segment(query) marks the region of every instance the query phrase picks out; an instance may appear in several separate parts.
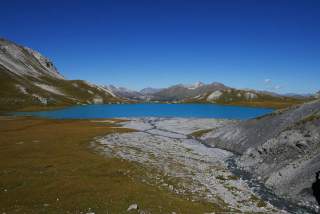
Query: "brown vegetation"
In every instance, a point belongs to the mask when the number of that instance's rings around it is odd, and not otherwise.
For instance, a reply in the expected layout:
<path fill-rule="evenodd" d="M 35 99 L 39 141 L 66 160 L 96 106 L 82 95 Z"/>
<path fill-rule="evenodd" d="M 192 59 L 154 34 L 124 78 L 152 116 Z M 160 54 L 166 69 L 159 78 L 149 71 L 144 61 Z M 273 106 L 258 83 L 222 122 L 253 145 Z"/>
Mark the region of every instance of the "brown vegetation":
<path fill-rule="evenodd" d="M 202 213 L 210 211 L 220 211 L 214 205 L 203 202 L 192 202 L 180 196 L 160 188 L 143 183 L 138 178 L 145 176 L 145 171 L 136 164 L 113 158 L 106 158 L 97 154 L 89 148 L 89 143 L 93 137 L 115 132 L 127 132 L 131 130 L 115 126 L 112 122 L 104 123 L 85 120 L 52 120 L 27 117 L 11 117 L 1 116 L 0 121 L 0 213 L 85 213 L 90 211 L 97 213 L 125 213 L 130 204 L 137 203 L 141 209 L 154 213 Z"/>

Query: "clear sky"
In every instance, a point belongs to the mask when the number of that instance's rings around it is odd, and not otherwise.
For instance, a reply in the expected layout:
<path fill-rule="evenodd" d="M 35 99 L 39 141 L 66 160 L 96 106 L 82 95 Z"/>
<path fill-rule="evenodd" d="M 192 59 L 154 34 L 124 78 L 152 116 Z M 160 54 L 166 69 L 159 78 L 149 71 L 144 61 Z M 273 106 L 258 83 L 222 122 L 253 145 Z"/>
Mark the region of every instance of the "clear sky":
<path fill-rule="evenodd" d="M 84 79 L 99 84 L 112 84 L 137 89 L 149 86 L 158 87 L 165 87 L 173 84 L 200 81 L 207 83 L 218 81 L 232 87 L 271 90 L 283 93 L 291 92 L 304 93 L 314 92 L 320 89 L 320 0 L 168 0 L 84 0 L 31 0 L 25 1 L 11 0 L 1 2 L 0 25 L 0 36 L 35 49 L 52 59 L 63 75 L 69 79 Z"/>

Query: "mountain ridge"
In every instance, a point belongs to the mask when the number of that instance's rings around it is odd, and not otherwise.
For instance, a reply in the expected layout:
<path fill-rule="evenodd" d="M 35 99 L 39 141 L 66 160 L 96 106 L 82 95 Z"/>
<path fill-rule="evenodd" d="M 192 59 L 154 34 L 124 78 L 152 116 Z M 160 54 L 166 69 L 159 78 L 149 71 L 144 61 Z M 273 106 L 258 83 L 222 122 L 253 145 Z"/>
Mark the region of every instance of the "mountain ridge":
<path fill-rule="evenodd" d="M 110 91 L 100 86 L 81 80 L 67 80 L 63 77 L 50 59 L 42 55 L 38 52 L 5 39 L 1 38 L 0 43 L 0 110 L 4 111 L 33 108 L 47 108 L 67 106 L 78 104 L 105 103 L 117 103 L 126 101 L 125 99 L 117 97 Z"/>
<path fill-rule="evenodd" d="M 101 86 L 93 84 L 83 80 L 67 80 L 60 73 L 51 60 L 33 49 L 20 45 L 3 38 L 0 38 L 0 81 L 1 85 L 0 98 L 0 110 L 15 110 L 36 107 L 46 108 L 67 106 L 81 104 L 126 103 L 138 102 L 187 103 L 210 103 L 232 105 L 254 106 L 261 107 L 282 108 L 301 103 L 313 99 L 313 97 L 292 97 L 275 94 L 271 92 L 265 92 L 254 90 L 250 90 L 236 89 L 217 82 L 206 84 L 199 81 L 193 84 L 179 84 L 164 88 L 153 88 L 149 87 L 138 91 L 131 90 L 123 87 L 118 87 L 111 85 Z"/>
<path fill-rule="evenodd" d="M 249 89 L 236 89 L 217 82 L 214 82 L 207 84 L 197 82 L 194 84 L 178 84 L 164 88 L 155 90 L 150 93 L 141 93 L 141 91 L 126 90 L 125 93 L 123 92 L 116 91 L 118 96 L 136 101 L 172 103 L 210 103 L 231 105 L 250 106 L 260 107 L 283 108 L 298 104 L 315 99 L 316 99 L 317 95 L 303 96 L 297 96 L 283 95 L 272 92 Z"/>

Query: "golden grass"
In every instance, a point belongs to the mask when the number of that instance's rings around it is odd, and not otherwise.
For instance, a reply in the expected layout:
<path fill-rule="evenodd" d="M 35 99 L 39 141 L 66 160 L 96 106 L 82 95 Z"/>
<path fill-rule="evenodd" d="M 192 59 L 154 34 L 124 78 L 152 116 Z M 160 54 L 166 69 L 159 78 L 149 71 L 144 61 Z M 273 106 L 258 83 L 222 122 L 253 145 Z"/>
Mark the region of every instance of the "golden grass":
<path fill-rule="evenodd" d="M 199 138 L 206 134 L 207 133 L 213 130 L 214 129 L 202 129 L 204 130 L 200 130 L 193 132 L 190 134 L 192 137 Z"/>
<path fill-rule="evenodd" d="M 115 132 L 127 132 L 132 130 L 105 125 L 87 120 L 52 120 L 27 117 L 9 117 L 1 116 L 0 121 L 0 212 L 11 213 L 79 213 L 83 212 L 108 213 L 127 213 L 128 206 L 133 203 L 137 203 L 141 209 L 153 213 L 200 213 L 216 211 L 221 211 L 222 209 L 205 202 L 192 202 L 182 197 L 165 190 L 143 183 L 138 179 L 144 176 L 146 172 L 136 164 L 114 158 L 106 158 L 97 154 L 92 150 L 88 148 L 90 140 L 96 136 L 100 136 Z"/>
<path fill-rule="evenodd" d="M 246 101 L 248 102 L 242 101 L 236 101 L 228 103 L 228 105 L 240 106 L 255 107 L 267 108 L 280 109 L 288 108 L 289 107 L 300 104 L 306 101 L 301 100 L 287 101 L 271 101 L 265 100 L 267 101 Z"/>

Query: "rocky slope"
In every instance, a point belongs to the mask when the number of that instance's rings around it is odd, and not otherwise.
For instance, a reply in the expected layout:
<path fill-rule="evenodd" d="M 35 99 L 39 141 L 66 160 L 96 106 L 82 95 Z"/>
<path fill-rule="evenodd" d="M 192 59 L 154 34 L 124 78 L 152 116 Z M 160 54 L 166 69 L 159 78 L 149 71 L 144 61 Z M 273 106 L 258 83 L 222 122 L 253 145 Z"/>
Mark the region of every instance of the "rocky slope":
<path fill-rule="evenodd" d="M 213 130 L 202 137 L 203 141 L 212 146 L 230 151 L 240 155 L 236 162 L 239 167 L 251 173 L 268 187 L 274 190 L 276 194 L 288 198 L 294 202 L 308 206 L 311 206 L 315 211 L 317 208 L 317 203 L 313 194 L 312 185 L 315 180 L 316 172 L 320 170 L 320 100 L 316 100 L 299 106 L 292 107 L 288 109 L 275 112 L 269 115 L 259 118 L 242 122 L 238 122 Z"/>
<path fill-rule="evenodd" d="M 0 39 L 0 110 L 14 110 L 32 106 L 44 107 L 55 106 L 62 106 L 76 104 L 103 103 L 114 102 L 120 102 L 124 100 L 118 97 L 108 90 L 102 87 L 80 80 L 66 80 L 58 71 L 51 60 L 43 56 L 38 52 L 26 47 L 14 43 L 4 39 Z"/>
<path fill-rule="evenodd" d="M 227 120 L 207 119 L 158 118 L 152 117 L 147 118 L 128 118 L 129 120 L 122 123 L 123 127 L 137 130 L 126 134 L 117 133 L 97 138 L 92 144 L 100 153 L 108 157 L 116 157 L 136 163 L 148 170 L 152 169 L 150 173 L 141 179 L 146 183 L 157 186 L 161 189 L 167 189 L 173 193 L 186 197 L 191 201 L 205 201 L 225 208 L 227 213 L 283 213 L 267 201 L 262 200 L 240 177 L 235 176 L 228 170 L 226 160 L 234 155 L 230 152 L 216 148 L 209 148 L 199 142 L 197 139 L 190 137 L 190 134 L 204 129 L 215 128 L 227 125 L 231 122 Z"/>

